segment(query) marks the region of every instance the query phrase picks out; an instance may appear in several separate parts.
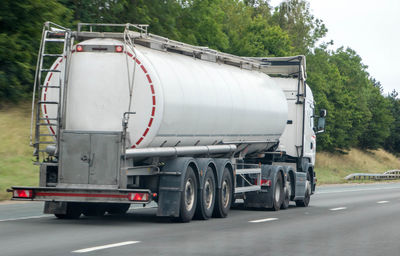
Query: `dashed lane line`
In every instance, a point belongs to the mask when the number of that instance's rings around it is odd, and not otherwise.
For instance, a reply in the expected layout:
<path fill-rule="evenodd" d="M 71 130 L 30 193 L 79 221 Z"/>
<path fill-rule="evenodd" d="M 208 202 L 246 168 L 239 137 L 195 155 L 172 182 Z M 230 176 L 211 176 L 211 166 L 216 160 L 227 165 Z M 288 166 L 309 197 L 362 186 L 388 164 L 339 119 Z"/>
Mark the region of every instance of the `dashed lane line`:
<path fill-rule="evenodd" d="M 389 203 L 389 201 L 378 201 L 377 204 L 384 204 Z"/>
<path fill-rule="evenodd" d="M 117 243 L 93 247 L 81 249 L 73 251 L 71 252 L 74 253 L 84 253 L 93 251 L 100 250 L 117 247 L 133 244 L 140 243 L 140 241 L 127 241 L 123 242 Z"/>
<path fill-rule="evenodd" d="M 332 208 L 329 210 L 334 211 L 338 211 L 347 209 L 347 207 L 338 207 L 336 208 Z"/>
<path fill-rule="evenodd" d="M 249 221 L 251 223 L 257 223 L 266 222 L 278 220 L 278 218 L 268 218 L 264 219 L 261 219 Z"/>

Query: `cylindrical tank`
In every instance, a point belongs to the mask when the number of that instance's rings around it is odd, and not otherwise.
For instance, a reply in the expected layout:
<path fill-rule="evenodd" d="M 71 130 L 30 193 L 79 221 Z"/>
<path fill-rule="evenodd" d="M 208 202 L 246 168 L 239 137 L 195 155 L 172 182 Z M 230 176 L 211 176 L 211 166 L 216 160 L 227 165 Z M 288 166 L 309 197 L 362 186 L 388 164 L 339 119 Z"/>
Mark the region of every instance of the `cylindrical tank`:
<path fill-rule="evenodd" d="M 121 52 L 113 51 L 116 46 L 123 46 L 123 42 L 112 39 L 92 39 L 80 43 L 82 51 L 73 51 L 69 65 L 66 112 L 66 130 L 106 131 L 122 131 L 121 123 L 124 112 L 131 111 L 137 112 L 130 117 L 128 129 L 130 146 L 134 148 L 173 146 L 211 145 L 222 143 L 257 142 L 257 150 L 264 150 L 278 141 L 286 125 L 288 108 L 284 93 L 269 76 L 261 72 L 242 69 L 234 66 L 202 60 L 176 53 L 156 50 L 137 45 L 134 52 L 127 47 Z M 59 85 L 59 72 L 46 77 L 45 83 L 49 88 L 45 88 L 42 98 L 45 102 L 58 100 L 58 90 L 49 86 Z M 43 109 L 44 117 L 51 118 L 57 115 L 56 105 L 44 104 Z M 53 65 L 53 69 L 61 69 L 64 62 L 60 57 Z M 55 127 L 49 126 L 50 132 L 56 132 Z M 131 108 L 129 108 L 130 95 L 132 95 Z"/>

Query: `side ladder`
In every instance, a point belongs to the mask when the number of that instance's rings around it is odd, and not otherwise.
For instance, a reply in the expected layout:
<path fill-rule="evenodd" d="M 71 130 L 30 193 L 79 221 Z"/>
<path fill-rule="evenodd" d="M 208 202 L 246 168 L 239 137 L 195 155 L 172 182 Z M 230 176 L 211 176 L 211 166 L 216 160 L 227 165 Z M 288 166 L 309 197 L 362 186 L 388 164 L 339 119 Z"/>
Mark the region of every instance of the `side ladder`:
<path fill-rule="evenodd" d="M 55 154 L 57 157 L 60 139 L 58 135 L 63 125 L 63 114 L 64 108 L 68 74 L 68 61 L 70 57 L 73 40 L 70 30 L 50 22 L 45 22 L 42 32 L 42 38 L 38 54 L 33 93 L 32 102 L 31 131 L 30 142 L 34 149 L 33 157 L 36 157 L 36 163 L 40 163 L 40 152 L 46 152 L 46 147 L 51 145 L 55 147 Z M 43 116 L 42 110 L 44 104 L 57 106 L 57 116 L 47 117 Z M 50 85 L 44 81 L 46 77 L 50 73 L 59 73 L 58 80 L 58 85 Z M 57 98 L 50 101 L 42 98 L 44 90 L 57 90 L 56 94 Z M 60 58 L 63 63 L 59 69 L 52 67 L 53 63 Z M 52 131 L 50 133 L 50 126 Z"/>

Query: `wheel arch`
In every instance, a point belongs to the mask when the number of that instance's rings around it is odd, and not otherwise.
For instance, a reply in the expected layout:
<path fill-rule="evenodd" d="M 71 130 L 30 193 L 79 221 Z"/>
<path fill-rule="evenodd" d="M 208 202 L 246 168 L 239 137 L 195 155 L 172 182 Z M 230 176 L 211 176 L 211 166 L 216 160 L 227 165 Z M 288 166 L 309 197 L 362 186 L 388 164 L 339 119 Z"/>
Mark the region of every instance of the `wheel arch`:
<path fill-rule="evenodd" d="M 180 157 L 172 159 L 166 161 L 160 172 L 158 198 L 159 196 L 158 205 L 157 216 L 162 216 L 179 217 L 180 209 L 180 199 L 183 187 L 183 183 L 187 170 L 189 166 L 193 169 L 198 183 L 199 181 L 199 168 L 197 163 L 195 159 L 191 157 Z"/>

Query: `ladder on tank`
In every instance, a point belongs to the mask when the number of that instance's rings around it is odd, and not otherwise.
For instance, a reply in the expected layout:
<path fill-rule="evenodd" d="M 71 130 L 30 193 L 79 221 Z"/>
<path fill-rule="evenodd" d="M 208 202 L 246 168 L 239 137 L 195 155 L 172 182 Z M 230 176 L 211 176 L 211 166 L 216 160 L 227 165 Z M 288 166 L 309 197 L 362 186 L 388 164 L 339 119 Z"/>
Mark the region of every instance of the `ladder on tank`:
<path fill-rule="evenodd" d="M 60 138 L 58 135 L 63 125 L 63 115 L 67 83 L 68 65 L 68 61 L 70 58 L 71 50 L 73 43 L 73 38 L 70 30 L 60 26 L 51 22 L 46 22 L 43 27 L 41 43 L 39 49 L 35 77 L 32 101 L 31 127 L 30 142 L 34 149 L 34 154 L 37 164 L 40 160 L 40 152 L 46 152 L 45 147 L 52 145 L 55 147 L 55 154 L 57 157 Z M 45 118 L 42 112 L 42 108 L 44 104 L 57 106 L 57 112 L 56 116 Z M 43 90 L 56 90 L 57 100 L 48 101 L 42 99 Z M 51 73 L 59 73 L 58 85 L 48 85 L 44 79 Z M 58 69 L 51 66 L 58 58 L 62 58 L 63 65 Z M 49 132 L 51 126 L 56 128 L 54 133 Z"/>

